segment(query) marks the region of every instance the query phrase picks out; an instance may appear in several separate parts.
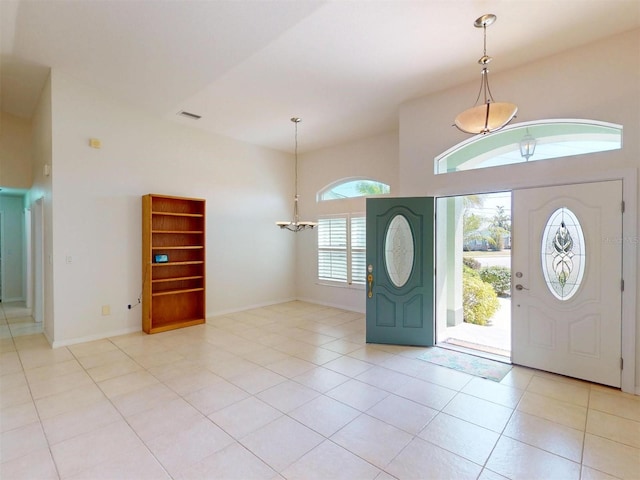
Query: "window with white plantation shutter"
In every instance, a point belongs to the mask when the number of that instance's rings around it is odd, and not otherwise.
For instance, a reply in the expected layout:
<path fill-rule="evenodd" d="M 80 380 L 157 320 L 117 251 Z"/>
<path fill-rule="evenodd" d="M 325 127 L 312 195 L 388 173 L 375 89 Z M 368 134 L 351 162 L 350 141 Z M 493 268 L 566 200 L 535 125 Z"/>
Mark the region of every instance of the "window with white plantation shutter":
<path fill-rule="evenodd" d="M 348 284 L 365 284 L 365 247 L 366 233 L 364 216 L 353 216 L 347 214 L 343 215 L 320 218 L 318 224 L 318 280 Z"/>
<path fill-rule="evenodd" d="M 318 231 L 318 280 L 347 282 L 347 221 L 346 217 L 319 218 Z"/>

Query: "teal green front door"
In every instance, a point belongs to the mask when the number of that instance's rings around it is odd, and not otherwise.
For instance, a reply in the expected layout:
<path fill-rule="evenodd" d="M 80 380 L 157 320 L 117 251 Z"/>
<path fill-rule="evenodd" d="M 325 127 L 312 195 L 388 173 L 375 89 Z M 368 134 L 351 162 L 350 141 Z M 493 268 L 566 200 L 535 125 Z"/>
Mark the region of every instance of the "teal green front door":
<path fill-rule="evenodd" d="M 367 263 L 366 314 L 366 342 L 373 343 L 424 346 L 434 346 L 434 199 L 429 197 L 416 198 L 383 198 L 367 199 L 366 210 L 367 239 L 366 250 Z"/>

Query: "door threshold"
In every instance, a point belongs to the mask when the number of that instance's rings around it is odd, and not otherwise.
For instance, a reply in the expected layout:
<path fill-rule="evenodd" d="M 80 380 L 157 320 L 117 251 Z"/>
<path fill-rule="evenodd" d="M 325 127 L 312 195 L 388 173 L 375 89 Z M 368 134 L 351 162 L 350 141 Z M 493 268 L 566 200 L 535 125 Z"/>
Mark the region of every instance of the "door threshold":
<path fill-rule="evenodd" d="M 448 339 L 447 341 L 437 344 L 437 346 L 443 348 L 495 361 L 507 364 L 512 364 L 509 351 L 503 350 L 496 348 L 453 339 Z"/>

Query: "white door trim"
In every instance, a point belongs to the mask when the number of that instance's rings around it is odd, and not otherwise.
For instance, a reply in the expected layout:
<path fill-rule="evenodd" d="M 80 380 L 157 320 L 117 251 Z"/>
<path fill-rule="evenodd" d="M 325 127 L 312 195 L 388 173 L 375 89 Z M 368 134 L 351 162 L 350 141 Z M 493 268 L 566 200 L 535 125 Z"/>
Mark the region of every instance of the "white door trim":
<path fill-rule="evenodd" d="M 623 274 L 625 288 L 622 297 L 622 357 L 624 361 L 624 367 L 622 371 L 621 386 L 622 391 L 640 395 L 640 385 L 636 386 L 635 382 L 637 358 L 636 353 L 636 307 L 638 286 L 637 267 L 638 258 L 637 253 L 640 237 L 638 237 L 638 190 L 637 169 L 616 169 L 603 172 L 574 172 L 570 175 L 559 174 L 543 182 L 521 178 L 514 180 L 509 179 L 501 181 L 499 185 L 478 185 L 471 191 L 467 189 L 462 189 L 453 182 L 445 187 L 437 189 L 429 194 L 438 197 L 487 193 L 525 188 L 553 186 L 559 185 L 585 183 L 612 180 L 622 180 L 623 198 L 625 205 L 625 212 L 623 216 L 622 236 Z"/>
<path fill-rule="evenodd" d="M 4 212 L 0 210 L 0 301 L 4 300 L 7 301 L 3 293 L 6 287 L 4 282 L 5 278 L 5 265 L 6 261 L 5 250 L 4 225 Z"/>
<path fill-rule="evenodd" d="M 45 308 L 44 285 L 45 258 L 44 243 L 44 203 L 42 197 L 32 204 L 32 217 L 33 227 L 32 231 L 33 237 L 34 254 L 33 265 L 33 306 L 32 313 L 33 317 L 36 322 L 42 322 L 44 329 Z"/>
<path fill-rule="evenodd" d="M 25 245 L 24 278 L 24 290 L 26 297 L 25 306 L 33 312 L 33 249 L 31 208 L 26 208 L 24 211 Z"/>

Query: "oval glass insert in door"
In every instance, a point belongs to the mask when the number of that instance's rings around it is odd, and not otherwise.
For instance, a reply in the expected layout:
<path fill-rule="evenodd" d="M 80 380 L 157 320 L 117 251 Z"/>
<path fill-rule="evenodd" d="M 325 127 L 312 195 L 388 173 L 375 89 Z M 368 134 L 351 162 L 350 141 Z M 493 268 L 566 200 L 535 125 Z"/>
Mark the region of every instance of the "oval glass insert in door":
<path fill-rule="evenodd" d="M 544 229 L 541 252 L 542 269 L 545 281 L 551 293 L 559 300 L 564 301 L 568 300 L 576 293 L 582 282 L 586 264 L 585 241 L 581 225 L 575 214 L 565 206 L 554 211 L 550 216 Z"/>
<path fill-rule="evenodd" d="M 414 242 L 413 233 L 407 219 L 402 215 L 398 214 L 391 220 L 385 237 L 384 252 L 387 272 L 392 283 L 399 288 L 405 285 L 409 279 L 413 268 L 414 258 Z"/>

